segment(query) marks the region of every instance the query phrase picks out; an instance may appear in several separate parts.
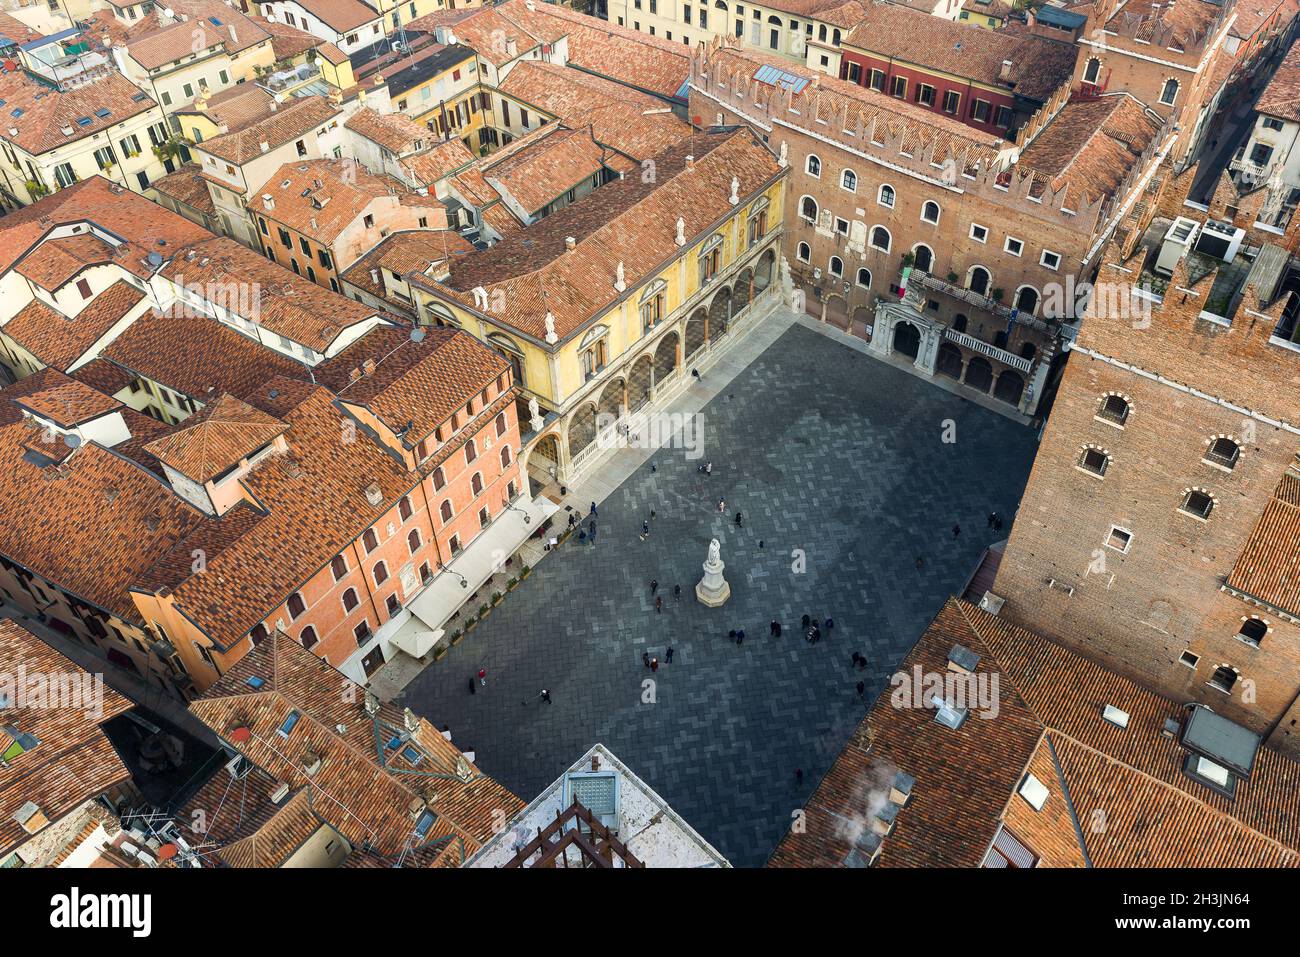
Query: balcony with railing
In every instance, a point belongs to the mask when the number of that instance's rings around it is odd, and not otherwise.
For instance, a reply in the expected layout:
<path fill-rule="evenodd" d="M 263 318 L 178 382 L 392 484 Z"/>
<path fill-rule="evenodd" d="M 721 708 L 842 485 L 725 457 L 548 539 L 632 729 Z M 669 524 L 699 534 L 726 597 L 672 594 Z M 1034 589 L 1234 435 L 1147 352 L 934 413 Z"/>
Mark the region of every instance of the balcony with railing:
<path fill-rule="evenodd" d="M 943 333 L 946 338 L 961 346 L 985 356 L 1025 374 L 1029 373 L 1033 365 L 1033 360 L 1017 355 L 999 347 L 985 342 L 967 333 L 958 332 L 950 328 L 944 328 Z"/>
<path fill-rule="evenodd" d="M 914 270 L 911 274 L 908 281 L 959 300 L 999 318 L 1005 320 L 1011 317 L 1013 309 L 1000 301 L 972 290 L 947 281 L 925 272 Z M 1059 322 L 1047 322 L 1023 311 L 1016 311 L 1015 321 L 1019 324 L 1050 334 L 1055 334 L 1059 328 Z"/>

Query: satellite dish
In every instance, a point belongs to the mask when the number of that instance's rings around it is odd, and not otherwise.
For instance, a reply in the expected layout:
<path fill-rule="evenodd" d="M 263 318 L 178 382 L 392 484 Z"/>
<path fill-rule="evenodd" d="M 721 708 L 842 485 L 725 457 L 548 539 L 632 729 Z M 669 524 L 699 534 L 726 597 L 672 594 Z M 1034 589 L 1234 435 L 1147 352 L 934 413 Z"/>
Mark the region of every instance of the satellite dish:
<path fill-rule="evenodd" d="M 76 449 L 82 444 L 82 440 L 80 436 L 69 433 L 64 436 L 64 442 L 69 448 Z"/>
<path fill-rule="evenodd" d="M 425 329 L 418 328 L 413 328 L 410 334 L 410 340 L 417 343 L 422 342 L 426 335 Z"/>
<path fill-rule="evenodd" d="M 163 256 L 157 252 L 150 252 L 148 255 L 147 260 L 150 266 L 156 268 L 161 266 L 163 262 Z"/>

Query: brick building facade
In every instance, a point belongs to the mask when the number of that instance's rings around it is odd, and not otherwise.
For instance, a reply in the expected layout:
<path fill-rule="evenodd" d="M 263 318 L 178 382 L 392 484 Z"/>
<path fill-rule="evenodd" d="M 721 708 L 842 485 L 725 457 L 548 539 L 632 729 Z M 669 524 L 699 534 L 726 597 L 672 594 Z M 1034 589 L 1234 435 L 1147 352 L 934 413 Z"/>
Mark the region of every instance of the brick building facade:
<path fill-rule="evenodd" d="M 1255 730 L 1292 755 L 1300 751 L 1300 678 L 1298 574 L 1300 567 L 1300 408 L 1294 386 L 1300 371 L 1300 351 L 1286 333 L 1295 324 L 1293 235 L 1278 245 L 1259 233 L 1227 264 L 1192 250 L 1173 266 L 1167 285 L 1148 296 L 1152 314 L 1133 318 L 1090 311 L 1073 350 L 993 589 L 1005 602 L 1002 615 L 1095 657 L 1165 695 L 1202 703 Z M 1153 208 L 1124 227 L 1129 241 L 1109 248 L 1098 281 L 1150 285 L 1163 244 L 1137 244 L 1136 235 L 1162 237 L 1172 217 L 1190 211 L 1184 200 L 1195 168 L 1145 198 Z M 1215 201 L 1208 216 L 1229 219 L 1232 210 Z"/>

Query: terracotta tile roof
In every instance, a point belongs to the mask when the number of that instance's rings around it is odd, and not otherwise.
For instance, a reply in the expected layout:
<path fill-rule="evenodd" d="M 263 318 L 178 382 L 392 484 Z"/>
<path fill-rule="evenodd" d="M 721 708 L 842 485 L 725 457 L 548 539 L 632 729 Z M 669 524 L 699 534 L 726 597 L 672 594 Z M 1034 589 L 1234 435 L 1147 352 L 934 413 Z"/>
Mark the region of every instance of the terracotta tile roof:
<path fill-rule="evenodd" d="M 469 167 L 474 163 L 475 157 L 458 137 L 437 144 L 430 149 L 414 156 L 402 158 L 400 162 L 427 187 L 431 187 L 437 182 L 456 171 Z"/>
<path fill-rule="evenodd" d="M 145 69 L 152 70 L 218 46 L 230 54 L 238 53 L 270 39 L 270 34 L 259 22 L 220 0 L 191 0 L 185 5 L 190 11 L 175 10 L 178 17 L 185 17 L 158 30 L 140 35 L 127 43 L 127 54 Z"/>
<path fill-rule="evenodd" d="M 32 735 L 38 743 L 9 758 L 0 771 L 0 857 L 30 839 L 15 815 L 29 802 L 35 803 L 50 822 L 58 821 L 86 802 L 127 781 L 132 777 L 100 726 L 130 708 L 132 703 L 110 688 L 104 687 L 102 713 L 90 717 L 84 705 L 64 706 L 59 700 L 47 700 L 43 706 L 18 707 L 4 711 L 4 724 L 12 723 L 21 734 Z M 12 620 L 2 619 L 0 623 L 0 673 L 91 678 L 80 667 Z M 0 729 L 0 753 L 6 752 L 14 742 L 10 735 Z M 18 689 L 29 694 L 32 688 Z"/>
<path fill-rule="evenodd" d="M 238 283 L 254 315 L 249 317 L 265 329 L 325 354 L 344 329 L 377 315 L 372 308 L 348 299 L 303 278 L 229 238 L 219 237 L 190 245 L 161 270 L 161 275 L 175 282 L 220 288 L 225 284 Z"/>
<path fill-rule="evenodd" d="M 0 37 L 19 45 L 43 38 L 46 35 L 7 13 L 0 11 Z"/>
<path fill-rule="evenodd" d="M 484 60 L 496 66 L 501 66 L 535 49 L 547 41 L 516 21 L 505 17 L 493 7 L 479 7 L 465 10 L 448 10 L 438 11 L 416 19 L 406 25 L 409 30 L 433 32 L 439 26 L 449 27 L 457 43 L 470 47 Z M 513 55 L 508 52 L 508 41 L 514 41 L 517 50 Z"/>
<path fill-rule="evenodd" d="M 216 218 L 216 209 L 205 179 L 199 167 L 191 164 L 152 182 L 150 186 L 160 194 L 204 214 Z"/>
<path fill-rule="evenodd" d="M 382 18 L 382 14 L 358 0 L 299 0 L 299 5 L 338 33 L 348 33 L 361 26 Z"/>
<path fill-rule="evenodd" d="M 528 10 L 524 0 L 509 0 L 493 8 L 501 15 L 518 23 L 538 35 L 548 32 L 556 36 L 567 36 L 567 64 L 627 85 L 666 97 L 675 97 L 690 74 L 690 51 L 685 45 L 582 14 L 557 4 L 535 3 L 533 12 Z"/>
<path fill-rule="evenodd" d="M 92 82 L 62 92 L 40 83 L 21 71 L 0 74 L 0 98 L 6 102 L 4 121 L 0 125 L 0 137 L 31 154 L 42 154 L 74 142 L 92 137 L 156 106 L 151 98 L 119 73 L 111 72 Z"/>
<path fill-rule="evenodd" d="M 420 148 L 435 136 L 425 127 L 401 113 L 381 114 L 368 107 L 361 107 L 344 124 L 346 128 L 396 154 L 404 154 Z"/>
<path fill-rule="evenodd" d="M 385 295 L 383 282 L 375 283 L 370 274 L 370 269 L 384 269 L 402 276 L 412 273 L 424 273 L 431 265 L 449 258 L 459 258 L 473 253 L 474 247 L 460 235 L 450 230 L 405 230 L 390 234 L 342 274 L 343 280 L 381 298 Z"/>
<path fill-rule="evenodd" d="M 95 358 L 71 372 L 70 376 L 108 395 L 114 395 L 122 389 L 127 387 L 134 380 L 134 376 L 105 358 Z"/>
<path fill-rule="evenodd" d="M 286 376 L 305 379 L 310 376 L 305 365 L 255 341 L 216 320 L 180 310 L 166 313 L 147 311 L 101 352 L 102 357 L 136 376 L 144 377 L 201 403 L 207 403 L 224 393 L 243 394 L 276 376 Z"/>
<path fill-rule="evenodd" d="M 426 207 L 430 212 L 442 209 L 442 204 L 432 196 L 422 197 L 411 193 L 400 181 L 388 176 L 377 176 L 353 160 L 320 159 L 287 163 L 278 168 L 261 188 L 259 199 L 254 204 L 260 215 L 283 224 L 327 247 L 332 247 L 342 232 L 375 206 L 376 201 L 389 199 L 406 200 L 406 205 Z M 260 196 L 273 196 L 274 209 L 266 210 Z"/>
<path fill-rule="evenodd" d="M 270 443 L 287 429 L 286 424 L 226 393 L 214 400 L 172 432 L 148 445 L 147 449 L 164 465 L 201 484 L 206 483 Z"/>
<path fill-rule="evenodd" d="M 39 251 L 25 258 L 16 269 L 19 273 L 47 291 L 56 291 L 88 267 L 112 262 L 114 255 L 114 246 L 93 234 L 87 233 L 49 240 L 42 245 Z"/>
<path fill-rule="evenodd" d="M 129 41 L 157 30 L 164 26 L 161 10 L 156 7 L 141 16 L 139 20 L 126 24 L 116 18 L 111 10 L 101 9 L 90 12 L 84 21 L 86 28 L 83 36 L 95 38 L 96 42 L 105 47 L 112 45 L 126 45 Z"/>
<path fill-rule="evenodd" d="M 277 62 L 295 58 L 305 53 L 309 50 L 332 44 L 308 32 L 287 24 L 269 20 L 263 17 L 255 17 L 254 20 L 259 28 L 270 34 L 274 57 Z"/>
<path fill-rule="evenodd" d="M 931 707 L 895 707 L 892 688 L 883 693 L 807 805 L 807 833 L 786 835 L 768 863 L 772 866 L 841 866 L 899 770 L 915 778 L 911 799 L 898 813 L 895 829 L 883 842 L 880 866 L 978 866 L 999 828 L 1005 826 L 1048 866 L 1079 866 L 1086 858 L 1095 866 L 1297 866 L 1300 862 L 1300 765 L 1267 747 L 1259 749 L 1249 779 L 1238 779 L 1233 800 L 1197 783 L 1181 771 L 1188 752 L 1178 739 L 1161 734 L 1166 719 L 1182 722 L 1184 708 L 1077 654 L 954 598 L 943 608 L 900 667 L 899 675 L 946 674 L 950 649 L 958 643 L 979 656 L 977 675 L 999 677 L 996 715 L 988 718 L 972 712 L 956 731 L 938 723 Z M 1034 812 L 1017 793 L 1026 770 L 1049 788 L 1043 811 Z M 1106 704 L 1130 715 L 1125 729 L 1102 718 Z M 1105 814 L 1106 828 L 1089 827 L 1099 811 Z"/>
<path fill-rule="evenodd" d="M 506 191 L 531 215 L 576 186 L 602 172 L 611 153 L 594 141 L 590 129 L 572 130 L 549 124 L 538 133 L 544 134 L 531 148 L 500 159 L 494 154 L 479 165 L 484 177 L 499 192 Z"/>
<path fill-rule="evenodd" d="M 55 192 L 36 203 L 6 215 L 0 234 L 0 273 L 6 271 L 35 248 L 44 236 L 56 226 L 90 222 L 125 241 L 126 253 L 115 258 L 118 265 L 138 276 L 149 277 L 156 271 L 145 260 L 149 252 L 166 250 L 212 235 L 203 228 L 133 192 L 112 184 L 102 176 L 95 176 Z"/>
<path fill-rule="evenodd" d="M 336 830 L 355 848 L 366 847 L 392 864 L 459 865 L 490 837 L 502 811 L 507 820 L 523 808 L 523 802 L 471 764 L 425 720 L 405 715 L 391 705 L 380 705 L 372 716 L 365 708 L 365 692 L 299 644 L 276 633 L 238 662 L 200 699 L 191 704 L 191 711 L 272 778 L 308 794 L 306 807 L 299 801 L 287 815 L 282 809 L 258 831 L 267 846 L 256 850 L 242 848 L 226 859 L 238 862 L 283 858 L 292 843 L 301 838 L 311 824 L 307 811 Z M 418 815 L 412 808 L 433 812 L 423 836 L 416 833 Z M 248 739 L 241 742 L 237 728 L 247 729 Z M 420 858 L 411 856 L 421 848 L 429 853 Z M 303 767 L 309 762 L 316 767 L 309 775 Z"/>
<path fill-rule="evenodd" d="M 817 13 L 815 18 L 819 23 L 823 22 L 834 27 L 840 27 L 846 32 L 857 26 L 862 20 L 866 13 L 866 3 L 855 0 L 849 0 L 838 5 L 824 8 Z M 810 42 L 822 42 L 815 39 Z"/>
<path fill-rule="evenodd" d="M 323 96 L 296 97 L 292 102 L 279 107 L 276 111 L 244 128 L 205 141 L 195 149 L 239 166 L 263 154 L 260 144 L 264 142 L 272 149 L 302 137 L 319 127 L 324 127 L 343 112 Z"/>
<path fill-rule="evenodd" d="M 34 300 L 0 329 L 45 364 L 64 371 L 113 328 L 116 323 L 141 302 L 143 293 L 125 281 L 120 279 L 101 293 L 72 320 L 38 300 Z"/>
<path fill-rule="evenodd" d="M 1078 209 L 1089 201 L 1113 196 L 1142 154 L 1157 136 L 1161 126 L 1161 119 L 1128 93 L 1112 93 L 1095 99 L 1069 102 L 1021 152 L 1017 166 L 1020 174 L 1032 170 L 1042 175 L 1033 186 L 1037 195 L 1049 181 L 1053 190 L 1069 185 L 1070 189 L 1064 201 L 1067 208 Z"/>
<path fill-rule="evenodd" d="M 562 66 L 530 60 L 516 63 L 500 86 L 502 92 L 550 113 L 572 128 L 590 126 L 597 141 L 640 162 L 661 152 L 690 134 L 690 127 L 671 112 L 661 100 L 609 80 Z"/>
<path fill-rule="evenodd" d="M 502 290 L 507 313 L 494 317 L 539 340 L 545 336 L 545 314 L 554 314 L 556 332 L 562 339 L 581 327 L 620 296 L 613 286 L 617 264 L 622 260 L 629 288 L 680 252 L 675 242 L 677 218 L 684 218 L 686 235 L 691 242 L 730 210 L 731 180 L 737 177 L 743 202 L 783 172 L 775 156 L 747 129 L 697 133 L 655 157 L 658 175 L 649 185 L 636 176 L 605 185 L 573 204 L 475 254 L 453 262 L 449 279 L 421 284 L 474 308 L 473 288 L 483 285 L 491 295 Z M 577 240 L 576 250 L 566 251 L 567 236 Z M 686 168 L 687 155 L 694 156 L 693 167 Z"/>
<path fill-rule="evenodd" d="M 226 866 L 234 868 L 278 868 L 290 858 L 326 823 L 314 813 L 311 790 L 304 788 L 285 801 L 254 833 L 218 849 L 215 854 Z"/>
<path fill-rule="evenodd" d="M 237 131 L 271 115 L 275 95 L 254 83 L 242 83 L 209 97 L 196 99 L 193 105 L 188 109 L 176 111 L 181 116 L 198 114 L 206 117 L 219 126 L 226 126 L 226 132 Z"/>
<path fill-rule="evenodd" d="M 128 591 L 170 547 L 210 519 L 179 498 L 161 479 L 117 452 L 90 442 L 80 447 L 61 465 L 44 468 L 24 457 L 25 447 L 34 434 L 34 427 L 18 418 L 16 406 L 4 401 L 24 388 L 26 380 L 0 392 L 6 409 L 0 411 L 0 553 L 76 595 L 129 621 L 139 622 L 139 615 Z"/>
<path fill-rule="evenodd" d="M 843 41 L 845 47 L 872 52 L 883 57 L 914 64 L 992 86 L 1013 90 L 1016 94 L 1042 102 L 1071 78 L 1075 60 L 1073 45 L 1009 26 L 995 31 L 946 19 L 881 0 L 867 4 L 863 19 Z M 1001 79 L 1002 63 L 1009 59 L 1012 64 L 1008 80 Z"/>
<path fill-rule="evenodd" d="M 465 405 L 466 400 L 492 383 L 508 366 L 504 359 L 465 332 L 445 327 L 424 328 L 421 342 L 411 341 L 409 329 L 390 327 L 367 336 L 317 368 L 316 380 L 334 390 L 341 401 L 366 408 L 393 431 L 401 434 L 410 449 Z M 366 360 L 374 360 L 373 371 L 351 381 L 354 370 L 361 369 Z"/>
<path fill-rule="evenodd" d="M 1300 123 L 1300 43 L 1294 43 L 1281 62 L 1256 103 L 1256 110 L 1261 113 Z"/>
<path fill-rule="evenodd" d="M 1113 31 L 1119 26 L 1142 18 L 1136 33 L 1137 39 L 1149 42 L 1154 39 L 1158 26 L 1172 31 L 1172 35 L 1166 42 L 1166 46 L 1182 49 L 1191 42 L 1201 39 L 1210 31 L 1225 8 L 1221 5 L 1203 0 L 1191 0 L 1170 5 L 1166 0 L 1132 0 L 1118 8 L 1113 16 L 1106 22 L 1106 29 Z"/>
<path fill-rule="evenodd" d="M 1246 542 L 1225 583 L 1229 589 L 1241 592 L 1291 615 L 1300 616 L 1300 472 L 1293 469 L 1284 474 Z"/>
<path fill-rule="evenodd" d="M 13 401 L 21 407 L 63 428 L 72 428 L 118 409 L 121 405 L 118 401 L 54 369 L 46 368 L 35 373 L 26 380 L 27 392 Z"/>

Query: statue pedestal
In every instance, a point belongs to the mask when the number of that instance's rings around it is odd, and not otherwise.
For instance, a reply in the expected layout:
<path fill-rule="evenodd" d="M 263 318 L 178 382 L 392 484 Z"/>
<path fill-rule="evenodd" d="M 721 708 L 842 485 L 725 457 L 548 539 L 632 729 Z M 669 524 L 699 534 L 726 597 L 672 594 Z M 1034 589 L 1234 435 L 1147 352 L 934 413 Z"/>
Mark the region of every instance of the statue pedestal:
<path fill-rule="evenodd" d="M 725 564 L 719 559 L 715 561 L 706 561 L 703 565 L 704 576 L 696 586 L 695 590 L 697 598 L 701 603 L 709 607 L 720 607 L 730 598 L 730 586 L 723 576 Z"/>

